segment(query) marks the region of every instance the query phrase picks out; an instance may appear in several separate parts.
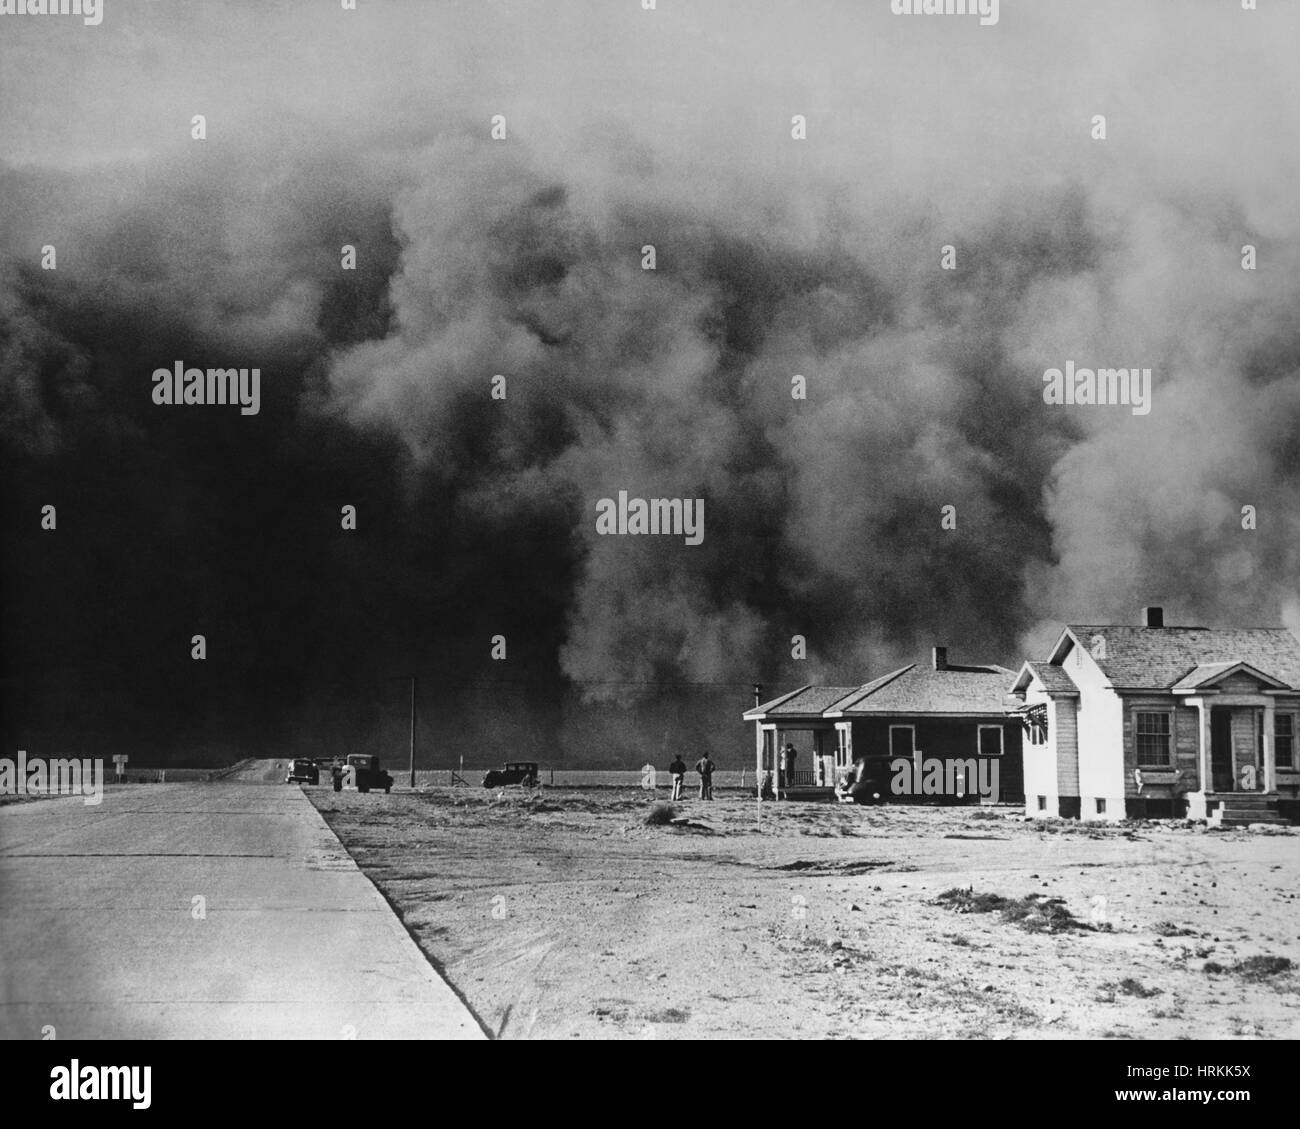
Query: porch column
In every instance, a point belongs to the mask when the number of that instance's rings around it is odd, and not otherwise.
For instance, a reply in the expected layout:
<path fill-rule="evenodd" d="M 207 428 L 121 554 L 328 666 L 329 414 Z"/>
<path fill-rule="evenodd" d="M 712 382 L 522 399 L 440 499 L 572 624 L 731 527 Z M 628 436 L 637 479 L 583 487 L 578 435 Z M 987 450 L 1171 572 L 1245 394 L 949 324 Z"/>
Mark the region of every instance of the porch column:
<path fill-rule="evenodd" d="M 775 725 L 763 725 L 762 739 L 759 749 L 759 784 L 761 788 L 762 774 L 767 758 L 767 752 L 770 743 L 773 750 L 773 756 L 775 756 L 775 740 L 776 730 Z"/>
<path fill-rule="evenodd" d="M 756 731 L 756 770 L 755 779 L 757 791 L 761 792 L 762 776 L 763 747 L 764 743 L 763 738 L 763 725 L 761 721 L 755 721 Z"/>
<path fill-rule="evenodd" d="M 1191 699 L 1191 703 L 1197 708 L 1199 716 L 1198 733 L 1198 749 L 1199 791 L 1208 794 L 1211 789 L 1210 763 L 1211 751 L 1210 709 L 1203 699 Z"/>
<path fill-rule="evenodd" d="M 1263 751 L 1264 792 L 1273 793 L 1276 788 L 1275 743 L 1274 739 L 1275 725 L 1275 703 L 1270 697 L 1263 708 L 1263 731 L 1262 735 Z"/>
<path fill-rule="evenodd" d="M 1210 710 L 1203 698 L 1188 698 L 1188 704 L 1194 706 L 1198 712 L 1198 755 L 1197 759 L 1198 771 L 1198 786 L 1195 792 L 1187 794 L 1188 808 L 1187 815 L 1189 819 L 1208 819 L 1208 798 L 1210 790 Z"/>

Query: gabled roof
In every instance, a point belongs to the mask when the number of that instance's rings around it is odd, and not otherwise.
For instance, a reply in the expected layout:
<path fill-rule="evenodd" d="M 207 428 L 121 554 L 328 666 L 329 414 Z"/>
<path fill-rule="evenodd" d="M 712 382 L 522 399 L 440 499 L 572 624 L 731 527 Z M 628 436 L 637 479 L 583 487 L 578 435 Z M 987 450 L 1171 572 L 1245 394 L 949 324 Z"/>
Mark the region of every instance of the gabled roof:
<path fill-rule="evenodd" d="M 1055 696 L 1078 696 L 1079 689 L 1064 668 L 1047 660 L 1025 661 L 1012 686 L 1012 692 L 1024 691 L 1032 677 L 1036 677 L 1048 693 Z"/>
<path fill-rule="evenodd" d="M 744 720 L 750 721 L 776 718 L 821 717 L 827 707 L 853 693 L 856 687 L 830 687 L 807 685 L 755 707 L 743 715 Z"/>
<path fill-rule="evenodd" d="M 1288 687 L 1300 688 L 1300 641 L 1285 628 L 1215 629 L 1200 627 L 1143 627 L 1127 625 L 1068 625 L 1053 652 L 1059 652 L 1067 634 L 1092 655 L 1092 638 L 1100 636 L 1105 640 L 1105 657 L 1093 659 L 1114 687 L 1124 689 L 1171 689 L 1199 666 L 1242 663 Z"/>
<path fill-rule="evenodd" d="M 825 716 L 849 718 L 868 715 L 906 715 L 929 714 L 965 716 L 982 715 L 1002 717 L 1005 711 L 1004 699 L 1009 678 L 1013 672 L 1001 666 L 951 667 L 937 670 L 913 664 L 863 687 L 850 698 L 835 705 Z"/>
<path fill-rule="evenodd" d="M 1175 684 L 1172 688 L 1175 692 L 1188 692 L 1209 686 L 1232 674 L 1244 673 L 1275 689 L 1287 689 L 1286 684 L 1256 669 L 1246 662 L 1216 662 L 1218 663 L 1200 664 Z"/>

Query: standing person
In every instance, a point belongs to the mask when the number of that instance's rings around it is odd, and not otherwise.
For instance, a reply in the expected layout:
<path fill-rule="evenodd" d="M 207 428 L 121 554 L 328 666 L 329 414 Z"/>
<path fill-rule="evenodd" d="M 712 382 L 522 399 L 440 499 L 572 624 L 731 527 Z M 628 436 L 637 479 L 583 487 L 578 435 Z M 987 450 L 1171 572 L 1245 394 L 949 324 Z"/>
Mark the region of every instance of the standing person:
<path fill-rule="evenodd" d="M 672 783 L 672 790 L 671 799 L 679 802 L 682 798 L 684 783 L 684 777 L 687 767 L 680 754 L 676 753 L 669 767 Z"/>
<path fill-rule="evenodd" d="M 714 770 L 714 765 L 707 752 L 697 762 L 695 767 L 700 776 L 700 787 L 699 798 L 713 800 L 712 787 L 712 777 Z"/>
<path fill-rule="evenodd" d="M 793 783 L 794 762 L 797 754 L 792 744 L 788 742 L 781 750 L 780 755 L 778 788 L 789 788 Z"/>

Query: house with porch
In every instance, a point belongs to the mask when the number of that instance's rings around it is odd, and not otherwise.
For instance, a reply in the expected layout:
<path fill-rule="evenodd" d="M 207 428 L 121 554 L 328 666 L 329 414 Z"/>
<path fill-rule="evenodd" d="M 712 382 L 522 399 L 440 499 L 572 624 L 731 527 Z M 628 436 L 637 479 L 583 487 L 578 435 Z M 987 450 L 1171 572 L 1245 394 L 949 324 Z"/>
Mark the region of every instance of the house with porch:
<path fill-rule="evenodd" d="M 945 647 L 935 647 L 930 664 L 911 664 L 856 687 L 807 685 L 756 706 L 742 716 L 755 725 L 757 780 L 770 773 L 780 798 L 830 796 L 838 778 L 858 760 L 865 776 L 880 782 L 880 798 L 885 801 L 933 797 L 939 793 L 915 787 L 905 795 L 894 792 L 889 783 L 900 778 L 898 767 L 908 764 L 908 781 L 934 780 L 933 763 L 938 761 L 944 782 L 963 781 L 968 785 L 955 793 L 947 786 L 942 794 L 949 799 L 977 800 L 972 779 L 996 779 L 998 800 L 1020 803 L 1024 796 L 1021 757 L 1024 729 L 1019 716 L 1008 712 L 1008 684 L 1013 671 L 997 665 L 970 666 L 949 664 Z M 780 752 L 789 743 L 798 751 L 793 771 L 783 771 Z M 996 772 L 988 772 L 996 758 Z"/>
<path fill-rule="evenodd" d="M 1066 625 L 1045 660 L 1025 662 L 1012 683 L 1013 713 L 1024 725 L 1024 780 L 1027 815 L 1099 819 L 1188 817 L 1226 826 L 1300 819 L 1300 641 L 1285 628 L 1223 629 L 1165 626 L 1162 608 L 1149 607 L 1136 625 Z"/>

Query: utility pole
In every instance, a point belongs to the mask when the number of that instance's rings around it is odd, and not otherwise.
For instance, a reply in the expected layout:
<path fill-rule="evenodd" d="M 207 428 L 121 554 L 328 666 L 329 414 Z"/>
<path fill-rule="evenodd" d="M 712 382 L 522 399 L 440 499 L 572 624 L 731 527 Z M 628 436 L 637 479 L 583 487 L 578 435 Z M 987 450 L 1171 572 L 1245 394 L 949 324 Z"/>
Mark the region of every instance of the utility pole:
<path fill-rule="evenodd" d="M 409 781 L 410 787 L 413 791 L 416 785 L 415 770 L 415 734 L 416 712 L 416 677 L 413 673 L 410 677 L 410 726 L 409 749 Z"/>
<path fill-rule="evenodd" d="M 756 741 L 756 821 L 758 829 L 761 830 L 762 795 L 763 781 L 762 728 L 761 723 L 756 723 L 757 734 Z M 761 703 L 762 685 L 756 682 L 753 686 L 754 705 L 756 709 Z"/>

